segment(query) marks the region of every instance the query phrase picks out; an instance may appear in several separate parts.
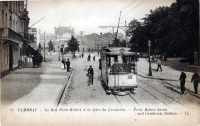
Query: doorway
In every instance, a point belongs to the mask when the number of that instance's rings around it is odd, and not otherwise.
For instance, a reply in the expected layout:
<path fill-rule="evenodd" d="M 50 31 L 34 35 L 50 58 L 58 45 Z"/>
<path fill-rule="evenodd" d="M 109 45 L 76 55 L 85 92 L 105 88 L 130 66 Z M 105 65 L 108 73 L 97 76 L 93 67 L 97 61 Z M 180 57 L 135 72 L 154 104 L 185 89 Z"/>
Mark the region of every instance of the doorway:
<path fill-rule="evenodd" d="M 12 71 L 13 69 L 13 46 L 11 45 L 9 45 L 9 70 Z"/>

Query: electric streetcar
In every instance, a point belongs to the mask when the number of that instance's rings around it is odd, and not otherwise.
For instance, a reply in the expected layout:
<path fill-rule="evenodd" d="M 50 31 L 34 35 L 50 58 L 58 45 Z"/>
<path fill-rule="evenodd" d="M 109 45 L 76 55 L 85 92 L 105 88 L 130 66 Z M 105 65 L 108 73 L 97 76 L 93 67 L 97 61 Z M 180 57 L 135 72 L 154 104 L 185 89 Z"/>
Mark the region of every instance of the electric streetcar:
<path fill-rule="evenodd" d="M 117 95 L 123 94 L 127 94 L 132 92 L 138 86 L 137 83 L 137 75 L 136 77 L 137 71 L 137 63 L 136 65 L 137 54 L 136 52 L 132 52 L 131 53 L 130 48 L 124 48 L 117 47 L 113 48 L 105 48 L 101 50 L 101 57 L 100 61 L 101 71 L 101 78 L 105 86 L 106 92 L 106 94 L 119 94 Z"/>

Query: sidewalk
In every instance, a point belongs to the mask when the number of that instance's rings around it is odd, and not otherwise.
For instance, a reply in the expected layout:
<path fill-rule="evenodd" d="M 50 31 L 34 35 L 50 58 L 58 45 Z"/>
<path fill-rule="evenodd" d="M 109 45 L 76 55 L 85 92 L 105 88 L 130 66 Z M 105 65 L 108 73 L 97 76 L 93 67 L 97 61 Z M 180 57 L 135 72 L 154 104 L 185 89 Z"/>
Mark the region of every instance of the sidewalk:
<path fill-rule="evenodd" d="M 54 52 L 50 57 L 50 54 L 46 55 L 46 59 L 52 59 L 52 61 L 48 62 L 43 62 L 40 68 L 28 68 L 18 69 L 12 72 L 1 79 L 1 99 L 2 105 L 9 106 L 32 107 L 32 106 L 36 107 L 40 107 L 47 106 L 53 107 L 57 105 L 58 101 L 64 87 L 64 86 L 67 82 L 71 72 L 66 72 L 66 69 L 61 69 L 61 61 L 58 61 L 58 55 Z M 66 54 L 68 55 L 64 55 L 65 58 L 71 58 L 71 54 Z"/>
<path fill-rule="evenodd" d="M 140 58 L 138 62 L 137 63 L 137 72 L 139 76 L 144 78 L 153 79 L 162 80 L 174 85 L 175 86 L 179 88 L 180 84 L 179 79 L 181 72 L 178 70 L 180 66 L 180 70 L 182 69 L 186 70 L 187 67 L 187 71 L 185 71 L 187 77 L 186 78 L 186 85 L 185 83 L 186 91 L 187 91 L 193 94 L 194 92 L 193 82 L 192 84 L 191 81 L 191 80 L 193 73 L 188 71 L 194 71 L 191 69 L 189 70 L 189 68 L 185 65 L 183 64 L 181 65 L 176 62 L 171 61 L 171 65 L 173 62 L 173 66 L 178 65 L 176 70 L 175 68 L 170 66 L 166 66 L 162 65 L 162 73 L 160 70 L 156 72 L 157 66 L 156 62 L 152 62 L 151 64 L 152 72 L 152 76 L 148 76 L 149 72 L 149 63 L 147 58 Z M 170 62 L 164 60 L 162 64 L 166 64 Z M 193 69 L 198 69 L 199 71 L 199 67 L 194 67 Z M 198 90 L 199 94 L 198 95 L 200 94 L 200 89 L 198 86 Z"/>

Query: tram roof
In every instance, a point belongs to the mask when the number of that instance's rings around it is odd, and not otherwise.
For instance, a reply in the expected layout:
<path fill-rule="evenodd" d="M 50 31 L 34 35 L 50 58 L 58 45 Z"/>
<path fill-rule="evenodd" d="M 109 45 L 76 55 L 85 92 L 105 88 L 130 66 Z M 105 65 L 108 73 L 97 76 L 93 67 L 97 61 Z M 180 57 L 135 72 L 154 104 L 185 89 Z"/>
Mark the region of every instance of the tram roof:
<path fill-rule="evenodd" d="M 103 49 L 107 52 L 120 52 L 121 48 L 122 49 L 125 51 L 130 51 L 130 48 L 122 47 L 112 47 L 110 48 L 105 48 Z"/>
<path fill-rule="evenodd" d="M 116 52 L 101 52 L 104 53 L 107 55 L 122 55 L 127 56 L 132 55 L 136 55 L 136 52 L 122 52 L 124 53 Z"/>
<path fill-rule="evenodd" d="M 131 48 L 125 48 L 116 47 L 112 48 L 104 48 L 104 52 L 101 53 L 105 53 L 107 55 L 120 55 L 118 54 L 124 55 L 128 55 L 126 56 L 130 55 L 134 55 L 138 54 L 135 52 L 131 52 L 130 49 Z"/>

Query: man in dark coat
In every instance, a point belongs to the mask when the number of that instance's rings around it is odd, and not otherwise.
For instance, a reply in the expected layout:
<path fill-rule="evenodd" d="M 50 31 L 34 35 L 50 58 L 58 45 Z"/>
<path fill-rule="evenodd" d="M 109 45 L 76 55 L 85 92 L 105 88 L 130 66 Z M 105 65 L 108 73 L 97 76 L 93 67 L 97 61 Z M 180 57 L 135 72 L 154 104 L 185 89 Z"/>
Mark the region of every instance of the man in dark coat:
<path fill-rule="evenodd" d="M 91 57 L 89 53 L 88 58 L 88 60 L 89 62 Z"/>
<path fill-rule="evenodd" d="M 200 81 L 199 75 L 196 71 L 195 69 L 194 72 L 194 73 L 191 79 L 191 84 L 193 81 L 195 94 L 198 94 L 198 87 L 199 79 Z"/>
<path fill-rule="evenodd" d="M 181 93 L 184 94 L 185 94 L 185 85 L 186 73 L 185 75 L 184 70 L 181 70 L 181 74 L 179 79 L 180 81 Z"/>
<path fill-rule="evenodd" d="M 70 63 L 69 58 L 66 62 L 67 68 L 67 72 L 69 72 L 70 67 Z"/>
<path fill-rule="evenodd" d="M 93 79 L 94 71 L 91 65 L 90 64 L 90 68 L 88 70 L 88 75 L 91 75 L 91 80 L 93 85 Z"/>
<path fill-rule="evenodd" d="M 95 61 L 95 56 L 93 56 L 93 61 Z"/>

